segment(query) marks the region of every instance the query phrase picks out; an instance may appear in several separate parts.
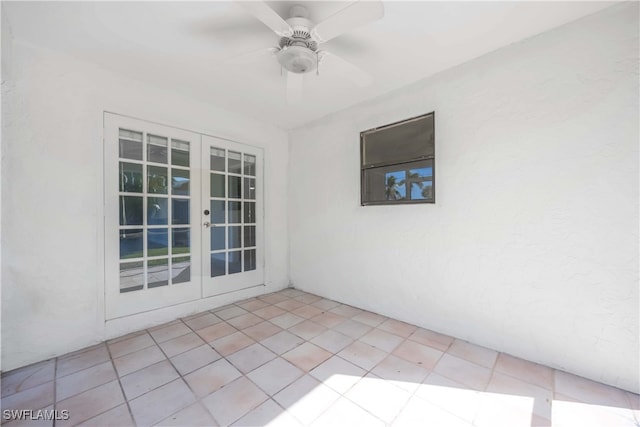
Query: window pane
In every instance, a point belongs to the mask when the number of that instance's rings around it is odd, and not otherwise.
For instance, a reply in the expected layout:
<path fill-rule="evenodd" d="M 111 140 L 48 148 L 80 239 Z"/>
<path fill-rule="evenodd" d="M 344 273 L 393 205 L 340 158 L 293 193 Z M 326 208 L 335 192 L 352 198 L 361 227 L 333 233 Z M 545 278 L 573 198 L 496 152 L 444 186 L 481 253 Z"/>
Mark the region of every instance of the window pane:
<path fill-rule="evenodd" d="M 147 278 L 148 288 L 153 288 L 168 285 L 169 276 L 168 259 L 158 259 L 156 260 L 151 260 L 147 261 Z"/>
<path fill-rule="evenodd" d="M 136 262 L 122 263 L 120 265 L 120 293 L 134 291 L 143 289 L 144 285 L 144 278 L 143 261 Z"/>
<path fill-rule="evenodd" d="M 172 224 L 190 224 L 189 207 L 189 199 L 180 199 L 172 198 Z"/>
<path fill-rule="evenodd" d="M 254 226 L 245 226 L 244 229 L 244 247 L 251 247 L 256 246 L 256 227 Z"/>
<path fill-rule="evenodd" d="M 240 177 L 232 176 L 228 176 L 229 198 L 241 198 L 241 182 L 242 178 Z"/>
<path fill-rule="evenodd" d="M 150 225 L 164 225 L 168 224 L 168 198 L 154 197 L 148 197 L 147 200 L 147 223 Z"/>
<path fill-rule="evenodd" d="M 244 271 L 256 270 L 256 251 L 255 249 L 251 249 L 249 250 L 245 250 L 244 253 Z"/>
<path fill-rule="evenodd" d="M 120 259 L 139 258 L 143 257 L 143 229 L 127 229 L 125 230 L 120 230 Z"/>
<path fill-rule="evenodd" d="M 191 266 L 190 257 L 177 257 L 172 259 L 172 271 L 171 275 L 173 284 L 185 283 L 190 281 L 190 268 Z"/>
<path fill-rule="evenodd" d="M 210 246 L 212 251 L 217 250 L 221 250 L 226 249 L 225 233 L 226 227 L 222 226 L 218 226 L 212 227 L 210 229 L 211 242 Z"/>
<path fill-rule="evenodd" d="M 433 170 L 432 166 L 426 166 L 421 168 L 411 169 L 409 171 L 409 177 L 412 178 L 423 178 L 432 177 L 433 175 Z"/>
<path fill-rule="evenodd" d="M 147 156 L 147 161 L 151 162 L 167 164 L 167 148 L 168 140 L 166 137 L 162 137 L 153 135 L 148 135 Z"/>
<path fill-rule="evenodd" d="M 378 129 L 363 132 L 363 165 L 387 164 L 394 162 L 404 162 L 434 155 L 434 129 L 433 114 Z"/>
<path fill-rule="evenodd" d="M 228 253 L 228 274 L 238 273 L 242 271 L 241 256 L 242 251 L 233 251 Z"/>
<path fill-rule="evenodd" d="M 190 252 L 190 228 L 173 228 L 172 231 L 172 254 L 182 254 Z"/>
<path fill-rule="evenodd" d="M 119 187 L 119 191 L 124 192 L 129 192 L 142 193 L 143 189 L 143 178 L 142 165 L 130 163 L 120 162 Z"/>
<path fill-rule="evenodd" d="M 241 202 L 237 202 L 231 201 L 229 203 L 229 216 L 228 216 L 230 225 L 231 224 L 238 223 L 241 223 Z"/>
<path fill-rule="evenodd" d="M 228 227 L 228 244 L 230 249 L 239 248 L 241 247 L 241 227 L 239 226 L 230 226 L 232 227 Z"/>
<path fill-rule="evenodd" d="M 176 169 L 172 169 L 172 195 L 190 195 L 190 173 L 188 170 Z"/>
<path fill-rule="evenodd" d="M 366 169 L 363 171 L 364 177 L 364 186 L 363 190 L 364 202 L 373 202 L 384 203 L 398 201 L 418 200 L 433 201 L 432 179 L 433 171 L 433 160 L 424 160 L 420 161 L 403 164 Z"/>
<path fill-rule="evenodd" d="M 165 228 L 161 229 L 147 229 L 147 256 L 157 256 L 168 255 L 168 230 Z"/>
<path fill-rule="evenodd" d="M 255 181 L 257 181 L 253 178 L 244 178 L 245 189 L 245 193 L 244 198 L 247 199 L 255 199 L 256 192 L 255 189 Z"/>
<path fill-rule="evenodd" d="M 432 181 L 424 181 L 420 182 L 416 182 L 412 183 L 411 198 L 413 200 L 433 200 L 433 185 Z"/>
<path fill-rule="evenodd" d="M 256 157 L 252 155 L 245 154 L 244 157 L 244 174 L 247 175 L 255 176 L 256 174 Z"/>
<path fill-rule="evenodd" d="M 255 202 L 244 202 L 244 222 L 247 223 L 255 223 L 256 221 L 255 208 Z"/>
<path fill-rule="evenodd" d="M 163 194 L 167 194 L 168 181 L 167 176 L 167 168 L 163 167 L 152 166 L 148 166 L 148 187 L 147 192 L 150 193 Z"/>
<path fill-rule="evenodd" d="M 215 197 L 224 198 L 225 196 L 225 175 L 217 174 L 210 174 L 210 193 L 211 197 Z"/>
<path fill-rule="evenodd" d="M 221 253 L 215 253 L 210 255 L 211 263 L 211 277 L 225 276 L 226 266 L 226 252 Z"/>
<path fill-rule="evenodd" d="M 426 161 L 411 163 L 406 166 L 407 170 L 407 186 L 410 193 L 409 196 L 411 200 L 422 200 L 433 201 L 433 160 L 426 160 Z"/>
<path fill-rule="evenodd" d="M 212 171 L 216 171 L 225 172 L 225 150 L 212 147 L 210 151 L 210 168 Z"/>
<path fill-rule="evenodd" d="M 188 167 L 190 165 L 189 160 L 189 151 L 190 149 L 189 142 L 177 140 L 172 139 L 171 144 L 172 149 L 171 156 L 171 163 L 172 165 Z"/>
<path fill-rule="evenodd" d="M 123 196 L 119 196 L 119 205 L 120 225 L 126 226 L 127 225 L 143 225 L 143 197 Z"/>
<path fill-rule="evenodd" d="M 225 224 L 225 206 L 226 202 L 218 200 L 212 200 L 210 204 L 211 224 Z"/>
<path fill-rule="evenodd" d="M 142 160 L 142 145 L 143 137 L 142 133 L 123 129 L 119 129 L 119 157 L 122 158 L 137 160 Z"/>
<path fill-rule="evenodd" d="M 369 169 L 365 171 L 365 186 L 366 190 L 365 197 L 365 201 L 385 201 L 402 200 L 406 198 L 406 173 L 402 170 L 394 170 L 392 166 L 385 168 L 381 168 Z"/>
<path fill-rule="evenodd" d="M 240 153 L 236 152 L 229 151 L 228 156 L 229 165 L 228 170 L 229 173 L 235 173 L 240 174 L 242 171 L 242 157 Z"/>

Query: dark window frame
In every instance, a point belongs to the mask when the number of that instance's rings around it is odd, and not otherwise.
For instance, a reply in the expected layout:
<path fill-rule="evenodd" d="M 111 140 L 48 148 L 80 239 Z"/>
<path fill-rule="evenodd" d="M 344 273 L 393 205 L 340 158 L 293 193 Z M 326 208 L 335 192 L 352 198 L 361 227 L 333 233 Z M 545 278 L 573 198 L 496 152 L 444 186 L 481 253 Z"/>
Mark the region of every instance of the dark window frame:
<path fill-rule="evenodd" d="M 381 126 L 360 132 L 360 184 L 361 206 L 416 204 L 436 204 L 436 198 L 435 135 L 435 111 Z M 367 134 L 423 119 L 430 116 L 432 117 L 433 127 L 433 154 L 409 159 L 402 161 L 394 161 L 390 162 L 365 165 L 365 138 Z M 367 192 L 365 174 L 366 170 L 378 169 L 391 166 L 407 165 L 405 169 L 407 175 L 413 164 L 418 162 L 431 160 L 432 175 L 430 179 L 428 178 L 416 180 L 423 182 L 430 181 L 432 186 L 432 199 L 406 199 L 375 201 L 369 201 L 365 200 L 366 190 Z M 406 194 L 410 195 L 412 180 L 407 176 L 405 185 L 406 187 Z"/>

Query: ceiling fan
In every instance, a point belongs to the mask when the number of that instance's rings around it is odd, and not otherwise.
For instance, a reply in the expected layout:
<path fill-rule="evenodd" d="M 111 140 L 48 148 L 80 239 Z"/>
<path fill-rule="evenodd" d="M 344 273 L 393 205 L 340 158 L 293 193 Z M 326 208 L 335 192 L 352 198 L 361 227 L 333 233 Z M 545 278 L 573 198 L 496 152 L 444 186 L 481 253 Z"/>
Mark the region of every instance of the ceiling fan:
<path fill-rule="evenodd" d="M 297 4 L 290 7 L 288 20 L 280 16 L 263 1 L 244 1 L 236 0 L 238 4 L 276 33 L 280 38 L 278 46 L 254 51 L 229 59 L 225 63 L 240 64 L 252 62 L 266 56 L 275 56 L 287 74 L 287 101 L 292 104 L 300 102 L 302 95 L 303 74 L 319 70 L 319 65 L 330 59 L 329 65 L 361 87 L 371 84 L 372 77 L 355 65 L 332 53 L 319 49 L 319 45 L 357 27 L 382 18 L 384 14 L 384 7 L 381 1 L 355 1 L 325 20 L 316 24 L 308 19 L 309 14 L 306 7 Z"/>

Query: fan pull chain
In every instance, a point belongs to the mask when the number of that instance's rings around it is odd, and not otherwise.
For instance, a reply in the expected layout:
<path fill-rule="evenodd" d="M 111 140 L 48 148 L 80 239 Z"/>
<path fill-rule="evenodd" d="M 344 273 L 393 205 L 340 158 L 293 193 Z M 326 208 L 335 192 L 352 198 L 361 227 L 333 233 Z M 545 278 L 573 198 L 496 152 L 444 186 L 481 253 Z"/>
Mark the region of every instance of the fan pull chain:
<path fill-rule="evenodd" d="M 316 75 L 319 76 L 319 56 L 317 51 L 315 52 L 316 54 Z"/>

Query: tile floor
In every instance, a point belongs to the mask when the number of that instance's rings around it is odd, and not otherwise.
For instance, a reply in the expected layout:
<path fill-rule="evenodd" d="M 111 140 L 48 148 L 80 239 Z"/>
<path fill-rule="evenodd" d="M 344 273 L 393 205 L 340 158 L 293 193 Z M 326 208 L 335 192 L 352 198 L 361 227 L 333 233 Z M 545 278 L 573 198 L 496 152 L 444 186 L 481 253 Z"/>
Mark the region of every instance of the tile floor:
<path fill-rule="evenodd" d="M 2 409 L 42 409 L 68 411 L 69 419 L 55 421 L 55 425 L 112 426 L 221 426 L 232 425 L 257 426 L 511 426 L 640 426 L 640 396 L 500 353 L 389 318 L 293 289 L 254 298 L 115 339 L 103 344 L 2 374 Z M 53 425 L 53 421 L 6 421 L 2 427 L 22 425 Z"/>

